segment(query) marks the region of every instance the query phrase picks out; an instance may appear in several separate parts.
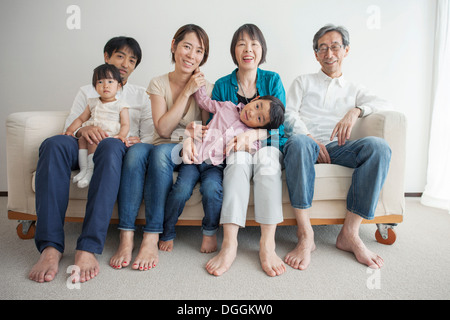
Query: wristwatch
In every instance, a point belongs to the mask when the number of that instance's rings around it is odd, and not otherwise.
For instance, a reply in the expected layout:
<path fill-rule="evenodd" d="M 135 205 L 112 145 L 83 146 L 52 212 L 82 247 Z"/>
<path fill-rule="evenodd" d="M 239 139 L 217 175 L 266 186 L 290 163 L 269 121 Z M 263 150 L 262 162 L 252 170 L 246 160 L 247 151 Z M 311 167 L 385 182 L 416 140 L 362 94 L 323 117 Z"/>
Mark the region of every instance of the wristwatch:
<path fill-rule="evenodd" d="M 364 115 L 364 109 L 358 106 L 354 107 L 360 110 L 360 113 L 359 118 L 362 118 Z"/>

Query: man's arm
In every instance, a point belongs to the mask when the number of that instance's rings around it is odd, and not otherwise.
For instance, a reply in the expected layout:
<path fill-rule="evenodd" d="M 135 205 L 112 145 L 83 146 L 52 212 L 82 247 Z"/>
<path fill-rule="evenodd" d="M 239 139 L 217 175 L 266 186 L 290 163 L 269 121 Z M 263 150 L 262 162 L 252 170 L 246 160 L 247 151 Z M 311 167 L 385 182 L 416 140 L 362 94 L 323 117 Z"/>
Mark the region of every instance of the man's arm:
<path fill-rule="evenodd" d="M 287 137 L 297 134 L 309 134 L 309 131 L 300 116 L 300 110 L 303 98 L 303 88 L 300 76 L 292 83 L 288 93 L 286 101 L 285 122 L 284 121 L 285 128 L 285 132 Z"/>

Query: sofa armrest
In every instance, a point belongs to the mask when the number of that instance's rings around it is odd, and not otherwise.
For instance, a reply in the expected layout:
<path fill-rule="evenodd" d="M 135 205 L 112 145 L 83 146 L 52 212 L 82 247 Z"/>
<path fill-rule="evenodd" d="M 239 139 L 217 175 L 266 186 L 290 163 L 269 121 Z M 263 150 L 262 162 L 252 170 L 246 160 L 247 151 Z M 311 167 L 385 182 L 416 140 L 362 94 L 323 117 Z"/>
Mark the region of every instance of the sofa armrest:
<path fill-rule="evenodd" d="M 7 118 L 6 122 L 7 136 L 7 169 L 8 191 L 8 210 L 32 214 L 35 214 L 34 193 L 32 189 L 32 174 L 36 169 L 38 158 L 39 148 L 42 142 L 47 138 L 62 132 L 68 112 L 64 111 L 41 111 L 37 112 L 21 112 L 10 114 Z"/>
<path fill-rule="evenodd" d="M 375 136 L 385 139 L 392 151 L 390 167 L 380 198 L 381 202 L 386 206 L 386 212 L 390 214 L 404 214 L 404 191 L 406 148 L 406 130 L 407 124 L 406 117 L 402 113 L 394 111 L 379 111 L 359 120 L 355 126 L 350 140 L 358 139 L 367 136 Z"/>

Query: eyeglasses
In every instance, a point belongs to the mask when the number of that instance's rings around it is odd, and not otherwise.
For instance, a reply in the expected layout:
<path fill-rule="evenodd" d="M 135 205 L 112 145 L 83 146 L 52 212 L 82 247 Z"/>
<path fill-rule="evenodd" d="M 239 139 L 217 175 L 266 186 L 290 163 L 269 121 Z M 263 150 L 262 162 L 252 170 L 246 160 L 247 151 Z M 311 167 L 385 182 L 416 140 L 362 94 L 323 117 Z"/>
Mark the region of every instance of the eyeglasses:
<path fill-rule="evenodd" d="M 314 50 L 318 53 L 321 54 L 325 54 L 330 48 L 331 50 L 331 51 L 336 53 L 337 52 L 343 47 L 345 46 L 343 45 L 337 45 L 335 44 L 330 47 L 324 45 Z"/>

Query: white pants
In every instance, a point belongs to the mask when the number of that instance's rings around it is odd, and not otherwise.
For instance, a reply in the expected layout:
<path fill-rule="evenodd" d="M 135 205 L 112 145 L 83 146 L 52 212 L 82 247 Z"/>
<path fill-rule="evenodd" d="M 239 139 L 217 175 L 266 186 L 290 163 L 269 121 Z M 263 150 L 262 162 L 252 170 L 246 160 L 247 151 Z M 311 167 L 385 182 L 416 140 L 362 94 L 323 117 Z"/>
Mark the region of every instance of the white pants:
<path fill-rule="evenodd" d="M 223 200 L 220 224 L 232 223 L 245 228 L 246 217 L 250 193 L 250 181 L 253 176 L 253 183 L 255 214 L 255 222 L 262 224 L 277 224 L 283 221 L 282 204 L 282 183 L 281 176 L 283 155 L 280 150 L 274 147 L 269 146 L 261 149 L 253 155 L 242 151 L 231 154 L 226 160 L 227 164 L 224 170 L 223 187 Z"/>

